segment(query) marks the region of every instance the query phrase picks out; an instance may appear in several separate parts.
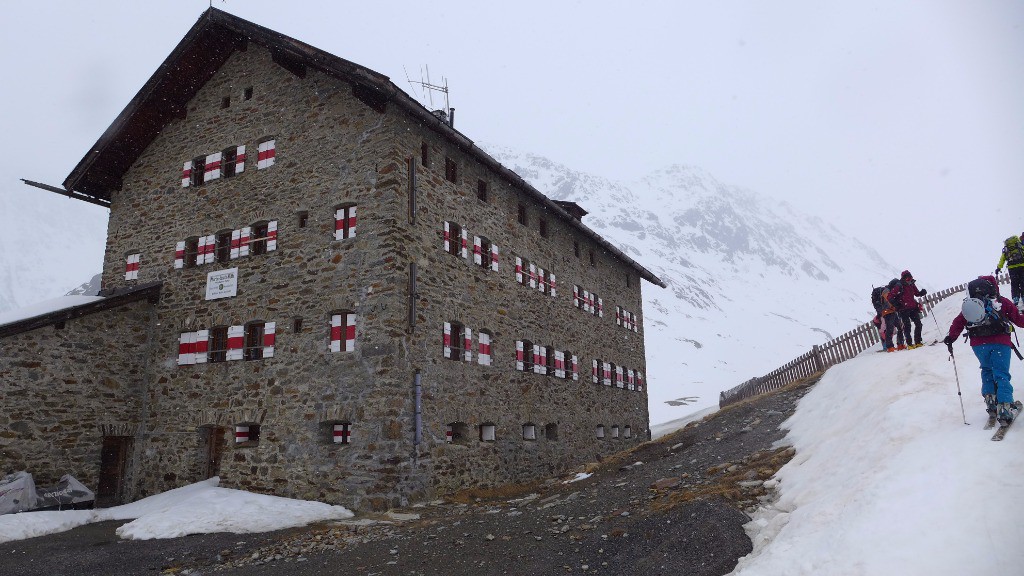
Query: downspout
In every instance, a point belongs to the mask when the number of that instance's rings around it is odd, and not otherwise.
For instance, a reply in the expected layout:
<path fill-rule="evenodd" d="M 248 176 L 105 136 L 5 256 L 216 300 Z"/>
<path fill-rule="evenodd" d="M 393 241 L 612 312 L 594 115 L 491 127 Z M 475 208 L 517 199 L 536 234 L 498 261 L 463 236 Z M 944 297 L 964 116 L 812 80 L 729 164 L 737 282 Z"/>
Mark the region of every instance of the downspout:
<path fill-rule="evenodd" d="M 421 374 L 418 368 L 414 375 L 415 403 L 415 423 L 414 446 L 414 463 L 418 458 L 419 448 L 422 438 L 422 397 Z"/>

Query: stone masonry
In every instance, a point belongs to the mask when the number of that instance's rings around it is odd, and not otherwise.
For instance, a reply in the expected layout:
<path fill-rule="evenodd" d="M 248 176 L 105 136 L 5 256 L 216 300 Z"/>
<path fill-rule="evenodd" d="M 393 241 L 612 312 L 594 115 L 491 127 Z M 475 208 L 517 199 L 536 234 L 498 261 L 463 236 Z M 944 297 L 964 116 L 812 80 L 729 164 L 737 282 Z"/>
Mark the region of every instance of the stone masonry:
<path fill-rule="evenodd" d="M 572 218 L 537 200 L 524 185 L 496 170 L 479 150 L 467 148 L 448 125 L 425 123 L 394 103 L 369 100 L 345 79 L 313 66 L 282 65 L 271 47 L 251 40 L 245 50 L 235 50 L 189 100 L 184 117 L 168 122 L 121 176 L 121 188 L 109 190 L 111 205 L 103 278 L 105 292 L 161 281 L 159 303 L 135 304 L 68 322 L 64 329 L 38 328 L 0 340 L 0 450 L 16 469 L 70 471 L 88 485 L 98 481 L 98 436 L 113 423 L 134 440 L 122 499 L 132 500 L 199 480 L 209 474 L 209 442 L 222 443 L 217 470 L 226 486 L 376 510 L 461 489 L 536 480 L 648 439 L 647 388 L 592 382 L 595 358 L 646 375 L 639 267 L 604 248 Z M 178 365 L 181 334 L 256 321 L 276 323 L 272 358 Z M 277 222 L 277 250 L 196 266 L 175 267 L 176 243 L 271 221 Z M 183 188 L 182 163 L 242 144 L 248 151 L 244 173 Z M 527 341 L 577 356 L 578 379 L 517 370 L 516 341 Z M 516 256 L 555 274 L 556 296 L 516 281 Z M 353 351 L 331 352 L 331 317 L 343 310 L 356 316 Z M 237 267 L 237 295 L 206 300 L 207 274 Z M 470 354 L 446 359 L 443 338 L 446 323 L 471 329 Z M 355 236 L 335 240 L 335 211 L 347 205 L 359 209 Z M 498 271 L 474 264 L 474 237 L 483 237 L 498 246 Z M 444 250 L 445 222 L 467 231 L 467 255 Z M 573 285 L 602 297 L 603 318 L 576 306 Z M 257 170 L 257 145 L 274 140 L 274 165 Z M 616 324 L 616 306 L 636 315 L 637 331 Z M 141 254 L 137 279 L 125 280 L 125 260 L 129 254 Z M 236 424 L 259 430 L 257 441 L 234 442 Z M 481 330 L 491 339 L 491 365 L 480 364 Z M 334 424 L 347 424 L 348 443 L 333 442 Z M 240 26 L 249 24 L 214 10 L 205 14 Z M 51 393 L 68 395 L 73 400 L 55 405 Z M 107 408 L 97 417 L 95 401 Z"/>

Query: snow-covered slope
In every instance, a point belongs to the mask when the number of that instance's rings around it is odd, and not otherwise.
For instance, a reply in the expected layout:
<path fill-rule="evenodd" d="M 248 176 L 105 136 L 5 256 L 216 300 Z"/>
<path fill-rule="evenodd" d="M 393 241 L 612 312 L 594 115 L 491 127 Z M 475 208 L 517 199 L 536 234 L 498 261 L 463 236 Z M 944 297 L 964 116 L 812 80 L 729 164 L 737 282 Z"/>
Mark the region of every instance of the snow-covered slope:
<path fill-rule="evenodd" d="M 548 159 L 495 146 L 483 145 L 489 153 L 553 199 L 575 201 L 590 212 L 582 221 L 667 282 L 667 290 L 647 284 L 643 288 L 649 388 L 652 424 L 662 422 L 717 404 L 719 392 L 777 367 L 811 348 L 870 319 L 867 297 L 872 285 L 886 281 L 900 272 L 868 247 L 829 224 L 787 204 L 725 184 L 698 167 L 672 166 L 634 182 L 616 182 L 573 170 Z"/>

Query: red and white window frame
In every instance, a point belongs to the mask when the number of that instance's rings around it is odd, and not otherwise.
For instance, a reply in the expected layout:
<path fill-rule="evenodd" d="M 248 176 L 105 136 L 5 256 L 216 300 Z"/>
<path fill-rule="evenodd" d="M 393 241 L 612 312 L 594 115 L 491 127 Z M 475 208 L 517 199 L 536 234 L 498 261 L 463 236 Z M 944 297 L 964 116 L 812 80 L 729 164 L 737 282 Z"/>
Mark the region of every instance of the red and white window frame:
<path fill-rule="evenodd" d="M 353 204 L 340 206 L 335 211 L 335 225 L 334 240 L 341 240 L 355 237 L 356 233 L 357 215 L 357 206 Z"/>

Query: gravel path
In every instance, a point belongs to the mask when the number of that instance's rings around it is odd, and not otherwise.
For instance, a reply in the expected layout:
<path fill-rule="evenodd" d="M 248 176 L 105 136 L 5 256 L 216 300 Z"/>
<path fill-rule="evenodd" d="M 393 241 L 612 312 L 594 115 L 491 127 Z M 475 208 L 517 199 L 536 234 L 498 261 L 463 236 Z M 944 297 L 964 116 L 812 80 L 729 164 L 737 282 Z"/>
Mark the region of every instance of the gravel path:
<path fill-rule="evenodd" d="M 100 523 L 60 534 L 0 545 L 0 573 L 21 575 L 89 574 L 276 575 L 433 575 L 456 576 L 584 574 L 717 576 L 729 573 L 752 546 L 742 527 L 759 501 L 772 498 L 770 486 L 763 483 L 794 454 L 792 449 L 774 446 L 784 435 L 778 428 L 794 409 L 812 381 L 729 408 L 663 438 L 588 467 L 591 477 L 567 484 L 568 477 L 497 494 L 464 495 L 384 515 L 365 517 L 352 521 L 256 535 L 216 534 L 155 541 L 121 541 L 112 533 L 120 523 Z"/>

